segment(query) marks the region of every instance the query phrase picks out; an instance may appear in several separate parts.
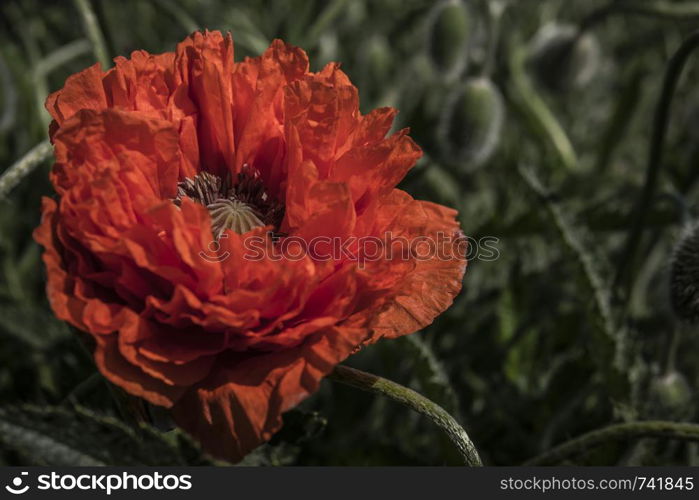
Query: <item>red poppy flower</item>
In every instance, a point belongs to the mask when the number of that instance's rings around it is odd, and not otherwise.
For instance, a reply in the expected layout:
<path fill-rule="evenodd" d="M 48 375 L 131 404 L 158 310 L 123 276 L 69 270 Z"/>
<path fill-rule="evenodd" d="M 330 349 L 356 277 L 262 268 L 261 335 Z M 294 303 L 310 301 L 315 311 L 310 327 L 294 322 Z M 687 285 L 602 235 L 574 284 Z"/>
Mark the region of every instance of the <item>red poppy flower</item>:
<path fill-rule="evenodd" d="M 43 257 L 48 273 L 47 293 L 55 315 L 94 337 L 96 366 L 111 382 L 153 404 L 169 408 L 177 424 L 200 440 L 210 454 L 235 461 L 273 435 L 281 425 L 281 414 L 311 394 L 333 367 L 365 344 L 417 331 L 447 308 L 459 290 L 466 263 L 454 210 L 415 199 L 395 187 L 420 156 L 420 149 L 403 130 L 386 137 L 397 111 L 385 107 L 362 116 L 358 109 L 358 92 L 336 63 L 311 73 L 306 53 L 277 39 L 261 57 L 234 63 L 232 39 L 217 32 L 197 33 L 180 43 L 174 53 L 154 55 L 141 51 L 115 59 L 115 67 L 103 73 L 98 64 L 68 78 L 64 88 L 49 96 L 46 106 L 54 119 L 50 131 L 56 159 L 50 178 L 58 196 L 43 199 L 43 220 L 34 237 L 46 249 Z M 413 245 L 391 255 L 385 251 L 399 239 L 427 242 L 427 252 Z M 451 254 L 431 251 L 431 242 L 446 234 Z M 292 238 L 300 247 L 279 259 L 278 249 Z M 347 247 L 329 257 L 330 241 L 340 240 Z M 377 249 L 360 244 L 369 237 Z"/>

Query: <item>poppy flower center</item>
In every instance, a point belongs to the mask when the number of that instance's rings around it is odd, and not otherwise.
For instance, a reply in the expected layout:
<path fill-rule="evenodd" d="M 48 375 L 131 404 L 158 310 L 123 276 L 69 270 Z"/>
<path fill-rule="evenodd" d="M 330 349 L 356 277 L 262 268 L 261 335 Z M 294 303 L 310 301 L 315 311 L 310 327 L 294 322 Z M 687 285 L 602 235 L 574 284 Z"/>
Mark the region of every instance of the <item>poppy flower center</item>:
<path fill-rule="evenodd" d="M 277 230 L 284 216 L 284 207 L 270 196 L 257 170 L 246 165 L 233 181 L 230 175 L 225 178 L 203 171 L 190 178 L 186 178 L 178 184 L 177 196 L 172 200 L 175 205 L 180 206 L 183 198 L 187 197 L 207 208 L 211 217 L 211 222 L 213 235 L 217 240 L 227 228 L 239 234 L 244 234 L 257 227 L 272 226 Z"/>

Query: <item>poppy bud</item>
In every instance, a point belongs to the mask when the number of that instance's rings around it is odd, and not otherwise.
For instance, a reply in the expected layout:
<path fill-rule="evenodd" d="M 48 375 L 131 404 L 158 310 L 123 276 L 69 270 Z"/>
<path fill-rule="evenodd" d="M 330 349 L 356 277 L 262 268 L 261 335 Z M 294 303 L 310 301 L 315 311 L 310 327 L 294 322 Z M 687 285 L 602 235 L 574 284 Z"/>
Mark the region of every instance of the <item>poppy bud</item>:
<path fill-rule="evenodd" d="M 380 97 L 380 93 L 386 86 L 386 82 L 390 81 L 391 77 L 394 72 L 394 58 L 388 43 L 385 37 L 380 35 L 374 35 L 364 40 L 360 54 L 360 79 L 362 86 L 366 89 L 366 93 L 371 100 L 375 99 Z"/>
<path fill-rule="evenodd" d="M 692 395 L 692 391 L 685 377 L 680 373 L 676 371 L 672 371 L 663 375 L 654 378 L 651 382 L 649 393 L 650 412 L 652 416 L 668 418 L 670 417 L 679 418 L 688 418 L 687 413 L 691 411 Z"/>
<path fill-rule="evenodd" d="M 445 79 L 453 79 L 457 77 L 463 72 L 467 65 L 469 44 L 471 33 L 471 19 L 468 7 L 460 0 L 445 0 L 435 5 L 428 16 L 427 45 L 430 58 L 436 72 L 440 73 Z"/>
<path fill-rule="evenodd" d="M 453 90 L 447 98 L 440 117 L 440 121 L 437 131 L 438 141 L 443 154 L 448 161 L 460 164 L 462 169 L 469 170 L 479 167 L 491 158 L 499 143 L 504 120 L 505 109 L 503 99 L 497 87 L 488 79 L 479 77 L 467 81 Z"/>
<path fill-rule="evenodd" d="M 675 314 L 680 318 L 690 323 L 699 323 L 699 224 L 693 224 L 680 239 L 675 248 L 671 268 L 670 289 L 671 301 Z"/>
<path fill-rule="evenodd" d="M 428 166 L 425 172 L 424 177 L 426 185 L 433 195 L 435 200 L 447 201 L 454 206 L 458 206 L 461 199 L 459 184 L 455 178 L 447 171 L 435 164 Z"/>
<path fill-rule="evenodd" d="M 682 158 L 681 164 L 692 165 L 699 163 L 699 102 L 695 100 L 690 101 L 686 99 L 681 108 L 677 110 L 679 115 L 678 120 L 677 132 L 672 140 L 672 147 L 678 151 Z"/>
<path fill-rule="evenodd" d="M 530 67 L 539 83 L 553 92 L 567 90 L 576 87 L 583 87 L 591 81 L 599 67 L 600 51 L 597 39 L 587 33 L 581 33 L 576 26 L 552 23 L 543 26 L 538 32 L 530 44 L 528 61 Z"/>
<path fill-rule="evenodd" d="M 391 56 L 391 49 L 385 37 L 379 36 L 370 37 L 367 53 L 368 63 L 371 71 L 383 80 L 387 77 L 393 64 L 393 60 Z"/>

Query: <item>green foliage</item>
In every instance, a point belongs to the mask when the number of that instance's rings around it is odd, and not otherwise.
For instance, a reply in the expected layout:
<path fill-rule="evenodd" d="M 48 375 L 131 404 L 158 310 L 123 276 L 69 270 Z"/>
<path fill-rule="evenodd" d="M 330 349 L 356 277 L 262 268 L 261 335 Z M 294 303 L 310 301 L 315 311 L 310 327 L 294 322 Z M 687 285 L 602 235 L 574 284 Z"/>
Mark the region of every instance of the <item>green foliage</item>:
<path fill-rule="evenodd" d="M 162 433 L 144 424 L 133 430 L 112 417 L 101 417 L 85 409 L 78 407 L 73 408 L 21 406 L 0 408 L 0 441 L 9 449 L 18 453 L 27 464 L 63 466 L 70 465 L 88 466 L 111 465 L 206 465 L 214 463 L 202 457 L 195 444 L 179 431 Z"/>
<path fill-rule="evenodd" d="M 676 319 L 669 296 L 672 252 L 685 224 L 697 218 L 699 191 L 699 65 L 691 59 L 674 97 L 661 166 L 634 263 L 623 262 L 624 249 L 643 184 L 656 105 L 667 63 L 699 19 L 699 0 L 541 0 L 537 2 L 482 0 L 240 0 L 82 0 L 75 2 L 8 0 L 0 3 L 0 175 L 46 137 L 48 117 L 42 106 L 47 93 L 60 88 L 68 76 L 94 63 L 104 50 L 109 58 L 141 49 L 156 53 L 168 51 L 197 27 L 232 31 L 237 59 L 257 55 L 277 36 L 306 49 L 314 70 L 337 60 L 360 90 L 362 112 L 387 104 L 400 110 L 395 130 L 407 126 L 426 154 L 400 185 L 412 196 L 456 207 L 464 232 L 476 241 L 485 236 L 497 238 L 497 259 L 487 260 L 476 242 L 461 294 L 452 307 L 419 335 L 366 347 L 347 363 L 411 387 L 447 409 L 461 421 L 487 464 L 516 465 L 570 438 L 610 425 L 649 419 L 698 422 L 699 337 L 695 328 Z M 44 291 L 45 277 L 38 247 L 30 235 L 38 223 L 41 196 L 52 196 L 44 160 L 0 201 L 0 464 L 201 464 L 210 462 L 180 431 L 164 432 L 123 419 L 121 406 L 74 334 L 52 316 Z M 433 465 L 461 463 L 452 446 L 431 422 L 386 399 L 328 382 L 299 408 L 286 414 L 284 430 L 245 459 L 240 465 Z M 699 464 L 695 445 L 660 438 L 656 435 L 596 442 L 595 447 L 565 459 L 584 464 Z M 629 286 L 614 287 L 617 271 L 628 264 Z"/>

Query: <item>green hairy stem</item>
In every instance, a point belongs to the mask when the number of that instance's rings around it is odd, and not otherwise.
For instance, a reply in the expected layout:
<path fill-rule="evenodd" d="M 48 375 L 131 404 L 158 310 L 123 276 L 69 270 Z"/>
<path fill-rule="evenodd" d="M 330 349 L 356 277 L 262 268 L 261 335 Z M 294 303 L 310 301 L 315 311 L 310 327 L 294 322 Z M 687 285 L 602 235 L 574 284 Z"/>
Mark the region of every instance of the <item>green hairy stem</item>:
<path fill-rule="evenodd" d="M 462 456 L 466 465 L 471 466 L 482 466 L 482 462 L 475 446 L 462 426 L 447 412 L 440 406 L 416 392 L 404 386 L 381 377 L 348 367 L 340 365 L 327 378 L 356 388 L 382 395 L 402 404 L 419 413 L 428 417 L 445 432 Z"/>

